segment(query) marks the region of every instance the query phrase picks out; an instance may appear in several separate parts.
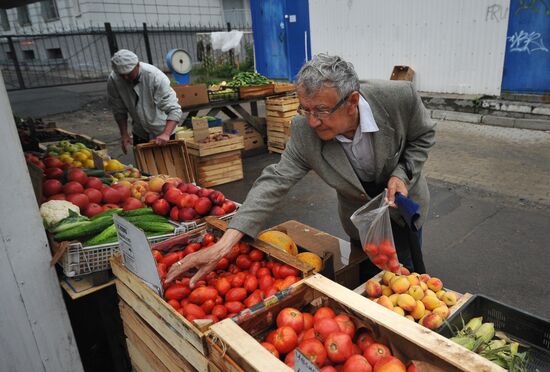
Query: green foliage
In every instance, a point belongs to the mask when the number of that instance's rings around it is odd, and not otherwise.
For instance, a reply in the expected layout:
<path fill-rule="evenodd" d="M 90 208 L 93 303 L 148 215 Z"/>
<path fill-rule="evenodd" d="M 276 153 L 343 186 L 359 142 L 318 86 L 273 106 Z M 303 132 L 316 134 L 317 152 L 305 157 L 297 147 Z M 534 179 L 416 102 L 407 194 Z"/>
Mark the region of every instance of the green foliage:
<path fill-rule="evenodd" d="M 205 83 L 209 84 L 218 83 L 223 80 L 231 80 L 233 76 L 240 72 L 254 72 L 254 53 L 253 44 L 249 43 L 245 43 L 244 47 L 245 51 L 245 58 L 244 62 L 237 64 L 231 60 L 230 53 L 226 53 L 221 56 L 216 58 L 209 53 L 204 55 L 202 63 L 194 66 L 191 72 L 191 76 L 194 83 Z"/>

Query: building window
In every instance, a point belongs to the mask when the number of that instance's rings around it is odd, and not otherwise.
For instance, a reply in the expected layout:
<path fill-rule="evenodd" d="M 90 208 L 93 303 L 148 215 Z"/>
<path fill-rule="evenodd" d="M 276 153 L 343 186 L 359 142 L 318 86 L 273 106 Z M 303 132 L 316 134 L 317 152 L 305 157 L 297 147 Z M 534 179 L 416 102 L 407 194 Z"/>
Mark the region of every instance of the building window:
<path fill-rule="evenodd" d="M 31 23 L 27 6 L 22 6 L 17 8 L 17 15 L 18 21 L 21 26 L 26 26 L 31 24 Z"/>
<path fill-rule="evenodd" d="M 24 50 L 23 53 L 23 58 L 26 60 L 34 60 L 35 58 L 35 54 L 33 50 Z"/>
<path fill-rule="evenodd" d="M 15 57 L 13 52 L 11 51 L 7 51 L 6 54 L 7 59 L 10 60 L 15 60 Z"/>
<path fill-rule="evenodd" d="M 0 22 L 3 30 L 5 31 L 9 31 L 10 29 L 9 19 L 8 18 L 6 9 L 0 9 Z"/>
<path fill-rule="evenodd" d="M 62 51 L 60 48 L 49 48 L 51 49 L 47 49 L 48 60 L 49 59 L 61 59 L 63 58 Z"/>
<path fill-rule="evenodd" d="M 45 21 L 55 20 L 59 18 L 59 16 L 55 0 L 43 0 L 45 1 L 41 1 L 41 8 L 42 16 Z"/>

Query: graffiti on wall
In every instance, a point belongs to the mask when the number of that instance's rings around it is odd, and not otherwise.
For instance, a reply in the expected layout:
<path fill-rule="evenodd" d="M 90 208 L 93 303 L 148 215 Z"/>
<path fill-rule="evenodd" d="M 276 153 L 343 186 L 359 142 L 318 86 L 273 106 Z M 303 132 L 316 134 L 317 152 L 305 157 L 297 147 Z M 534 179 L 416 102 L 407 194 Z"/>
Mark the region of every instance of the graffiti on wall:
<path fill-rule="evenodd" d="M 508 7 L 504 8 L 502 5 L 498 4 L 493 4 L 489 6 L 488 6 L 486 10 L 485 21 L 487 22 L 494 21 L 498 23 L 498 22 L 506 20 L 508 15 Z"/>
<path fill-rule="evenodd" d="M 523 11 L 531 11 L 535 13 L 544 12 L 546 15 L 550 15 L 550 0 L 513 0 L 517 3 L 519 3 L 515 12 L 515 16 L 516 15 Z"/>
<path fill-rule="evenodd" d="M 507 37 L 510 44 L 510 52 L 526 52 L 529 54 L 536 51 L 540 51 L 547 52 L 549 51 L 544 45 L 543 39 L 540 33 L 536 32 L 531 32 L 529 33 L 523 30 L 522 30 Z"/>

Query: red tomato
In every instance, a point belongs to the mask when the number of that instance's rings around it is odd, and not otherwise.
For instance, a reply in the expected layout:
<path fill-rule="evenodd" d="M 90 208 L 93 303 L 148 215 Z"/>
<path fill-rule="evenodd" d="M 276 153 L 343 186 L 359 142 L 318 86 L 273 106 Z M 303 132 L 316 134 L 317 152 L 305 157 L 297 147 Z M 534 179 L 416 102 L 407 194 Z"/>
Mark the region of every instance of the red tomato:
<path fill-rule="evenodd" d="M 234 261 L 239 254 L 240 254 L 239 250 L 239 246 L 238 243 L 232 247 L 230 252 L 227 256 L 227 257 L 230 262 Z"/>
<path fill-rule="evenodd" d="M 390 356 L 392 355 L 388 347 L 382 344 L 378 343 L 373 343 L 366 348 L 363 355 L 368 361 L 372 366 L 375 366 L 377 362 L 381 359 L 386 356 Z"/>
<path fill-rule="evenodd" d="M 320 335 L 322 341 L 324 342 L 330 334 L 336 332 L 341 332 L 337 322 L 332 318 L 323 318 L 319 320 L 314 322 L 314 328 L 316 332 Z"/>
<path fill-rule="evenodd" d="M 88 177 L 88 180 L 85 186 L 87 187 L 85 188 L 91 188 L 95 189 L 100 190 L 103 188 L 103 184 L 100 178 L 94 177 Z"/>
<path fill-rule="evenodd" d="M 303 329 L 306 330 L 313 328 L 313 317 L 310 313 L 304 312 L 303 315 L 304 325 Z"/>
<path fill-rule="evenodd" d="M 44 173 L 47 179 L 59 179 L 63 177 L 63 170 L 59 168 L 55 167 L 49 167 L 51 168 L 46 168 L 44 171 Z"/>
<path fill-rule="evenodd" d="M 223 270 L 227 269 L 227 268 L 229 265 L 229 261 L 226 257 L 222 257 L 218 262 L 215 268 L 216 271 Z"/>
<path fill-rule="evenodd" d="M 219 320 L 220 319 L 216 316 L 212 314 L 207 314 L 204 318 L 204 319 L 208 319 L 212 320 L 213 323 L 217 323 Z"/>
<path fill-rule="evenodd" d="M 224 319 L 225 318 L 227 314 L 227 310 L 224 306 L 220 304 L 216 304 L 212 309 L 211 314 L 215 315 L 216 316 L 220 319 Z"/>
<path fill-rule="evenodd" d="M 240 242 L 238 243 L 239 247 L 239 253 L 242 254 L 248 254 L 250 252 L 250 248 L 251 249 L 249 244 L 244 242 Z"/>
<path fill-rule="evenodd" d="M 297 347 L 306 357 L 308 359 L 319 368 L 324 364 L 327 358 L 327 352 L 323 344 L 318 340 L 314 338 L 309 339 L 305 340 Z"/>
<path fill-rule="evenodd" d="M 253 249 L 250 253 L 249 256 L 252 261 L 256 261 L 257 262 L 261 261 L 264 257 L 264 253 L 261 251 L 257 249 Z"/>
<path fill-rule="evenodd" d="M 88 217 L 92 217 L 103 212 L 103 207 L 96 203 L 89 203 L 82 213 L 83 214 Z"/>
<path fill-rule="evenodd" d="M 289 352 L 294 349 L 297 345 L 297 335 L 293 328 L 288 326 L 284 326 L 277 329 L 273 338 L 273 344 L 279 353 L 284 354 Z"/>
<path fill-rule="evenodd" d="M 244 305 L 248 308 L 249 308 L 259 303 L 263 300 L 261 291 L 254 291 L 253 293 L 244 300 Z"/>
<path fill-rule="evenodd" d="M 206 315 L 203 309 L 199 306 L 195 304 L 191 303 L 188 303 L 183 307 L 183 311 L 186 317 L 191 316 L 196 318 L 194 319 L 203 319 Z"/>
<path fill-rule="evenodd" d="M 283 279 L 289 276 L 293 276 L 298 277 L 300 273 L 298 269 L 295 268 L 285 264 L 285 265 L 280 266 L 279 270 L 278 271 L 278 278 L 279 276 L 282 280 Z"/>
<path fill-rule="evenodd" d="M 78 193 L 82 193 L 84 190 L 83 186 L 79 183 L 75 181 L 73 181 L 66 183 L 63 187 L 63 191 L 66 195 Z M 56 180 L 48 180 L 44 182 L 50 182 Z"/>
<path fill-rule="evenodd" d="M 372 372 L 372 367 L 369 363 L 366 358 L 361 355 L 352 355 L 345 363 L 343 368 L 343 372 Z"/>
<path fill-rule="evenodd" d="M 271 296 L 278 292 L 279 290 L 274 286 L 273 286 L 268 289 L 264 291 L 264 294 L 266 298 Z"/>
<path fill-rule="evenodd" d="M 252 263 L 252 262 L 248 256 L 249 255 L 242 254 L 238 256 L 235 263 L 240 269 L 245 270 L 249 269 Z"/>
<path fill-rule="evenodd" d="M 215 305 L 216 305 L 214 300 L 212 299 L 208 299 L 202 303 L 201 307 L 204 311 L 207 314 L 211 314 L 212 311 Z"/>
<path fill-rule="evenodd" d="M 254 292 L 258 287 L 258 282 L 257 278 L 253 275 L 248 275 L 245 280 L 243 285 L 249 294 L 250 293 Z"/>
<path fill-rule="evenodd" d="M 347 334 L 348 334 L 352 339 L 355 333 L 355 326 L 353 322 L 348 315 L 342 314 L 338 315 L 334 318 L 338 324 L 340 328 L 341 331 Z"/>
<path fill-rule="evenodd" d="M 79 183 L 84 186 L 87 182 L 88 181 L 88 177 L 85 172 L 82 169 L 78 168 L 73 168 L 68 171 L 67 176 L 68 181 L 74 181 Z"/>
<path fill-rule="evenodd" d="M 327 336 L 324 344 L 327 351 L 328 358 L 335 363 L 342 363 L 352 356 L 352 347 L 353 343 L 351 338 L 348 334 L 341 332 L 333 332 Z"/>
<path fill-rule="evenodd" d="M 187 298 L 185 298 L 180 301 L 181 308 L 183 308 L 189 303 L 189 299 Z"/>
<path fill-rule="evenodd" d="M 388 257 L 387 256 L 382 254 L 378 254 L 371 259 L 372 263 L 378 266 L 385 264 L 388 259 Z"/>
<path fill-rule="evenodd" d="M 181 308 L 179 301 L 175 300 L 176 299 L 172 299 L 168 301 L 168 305 L 169 304 L 176 310 L 177 310 Z"/>
<path fill-rule="evenodd" d="M 152 253 L 154 258 L 157 263 L 161 262 L 161 261 L 163 257 L 161 252 L 157 250 L 152 250 Z"/>
<path fill-rule="evenodd" d="M 100 203 L 103 197 L 102 192 L 94 188 L 88 188 L 84 190 L 84 194 L 86 194 L 91 202 L 94 203 Z"/>
<path fill-rule="evenodd" d="M 225 295 L 232 287 L 230 282 L 228 278 L 227 277 L 223 277 L 218 279 L 217 279 L 214 285 L 216 289 L 221 296 L 225 296 Z"/>
<path fill-rule="evenodd" d="M 377 372 L 405 372 L 406 368 L 404 364 L 398 359 L 392 356 L 385 356 L 378 361 L 374 366 L 374 371 Z M 412 365 L 415 369 L 414 365 Z"/>
<path fill-rule="evenodd" d="M 284 278 L 281 285 L 281 290 L 289 287 L 293 284 L 297 283 L 300 279 L 298 277 L 294 276 L 291 275 Z M 282 270 L 278 271 L 281 272 L 281 271 Z"/>
<path fill-rule="evenodd" d="M 370 333 L 367 329 L 361 328 L 357 333 L 356 343 L 363 352 L 367 347 L 375 342 L 374 338 L 373 338 Z"/>
<path fill-rule="evenodd" d="M 205 233 L 202 240 L 202 244 L 203 246 L 207 246 L 211 243 L 215 243 L 216 241 L 216 239 L 214 235 L 210 233 Z"/>
<path fill-rule="evenodd" d="M 315 313 L 313 319 L 314 317 L 314 322 L 316 322 L 324 318 L 334 318 L 336 315 L 334 311 L 331 308 L 327 307 L 320 307 Z"/>
<path fill-rule="evenodd" d="M 309 329 L 304 331 L 303 334 L 302 341 L 304 341 L 308 339 L 315 338 L 321 341 L 321 337 L 319 333 L 315 331 L 314 327 Z"/>
<path fill-rule="evenodd" d="M 225 296 L 225 300 L 226 302 L 237 301 L 243 301 L 247 296 L 247 292 L 245 288 L 239 287 L 238 287 L 230 289 Z"/>
<path fill-rule="evenodd" d="M 378 247 L 376 244 L 370 243 L 366 243 L 363 249 L 366 254 L 372 257 L 377 255 L 378 253 Z"/>
<path fill-rule="evenodd" d="M 267 290 L 269 288 L 273 285 L 273 278 L 269 275 L 262 275 L 264 276 L 260 276 L 258 281 L 259 285 L 259 288 L 263 291 Z"/>
<path fill-rule="evenodd" d="M 276 348 L 270 343 L 266 342 L 262 342 L 261 345 L 271 353 L 277 358 L 279 358 L 279 354 Z"/>
<path fill-rule="evenodd" d="M 176 262 L 179 261 L 179 252 L 171 252 L 173 253 L 169 253 L 164 256 L 161 261 L 163 263 L 169 268 Z"/>
<path fill-rule="evenodd" d="M 383 240 L 379 245 L 379 252 L 387 256 L 390 256 L 396 253 L 395 247 L 394 246 L 392 242 L 388 240 Z"/>
<path fill-rule="evenodd" d="M 253 261 L 251 265 L 248 271 L 249 271 L 249 273 L 255 276 L 257 276 L 257 273 L 261 266 L 260 262 Z"/>
<path fill-rule="evenodd" d="M 265 339 L 265 343 L 266 342 L 273 344 L 273 342 L 276 332 L 276 330 L 271 330 L 267 335 Z"/>
<path fill-rule="evenodd" d="M 48 201 L 51 200 L 66 200 L 66 198 L 65 194 L 61 193 L 59 193 L 51 196 L 47 199 Z"/>
<path fill-rule="evenodd" d="M 231 281 L 231 283 L 232 287 L 237 288 L 241 287 L 244 285 L 244 281 L 246 277 L 246 274 L 242 272 L 238 272 L 235 276 Z"/>
<path fill-rule="evenodd" d="M 89 202 L 89 198 L 83 193 L 74 193 L 67 195 L 66 200 L 77 206 L 82 210 L 83 210 L 88 206 Z"/>
<path fill-rule="evenodd" d="M 225 303 L 224 302 L 223 298 L 219 295 L 218 295 L 215 300 L 216 305 L 221 304 Z"/>
<path fill-rule="evenodd" d="M 200 287 L 195 289 L 190 293 L 189 298 L 190 302 L 199 305 L 203 304 L 205 301 L 210 300 L 214 301 L 217 297 L 218 293 L 216 289 L 211 287 Z"/>
<path fill-rule="evenodd" d="M 121 200 L 122 196 L 120 192 L 117 190 L 111 187 L 106 187 L 102 189 L 103 199 L 104 203 L 117 203 Z"/>
<path fill-rule="evenodd" d="M 295 354 L 293 349 L 291 352 L 290 352 L 285 356 L 284 363 L 290 367 L 293 368 L 295 367 Z"/>
<path fill-rule="evenodd" d="M 271 270 L 268 268 L 266 267 L 262 267 L 257 271 L 256 276 L 259 278 L 263 276 L 271 276 Z"/>
<path fill-rule="evenodd" d="M 238 301 L 228 301 L 230 302 L 225 302 L 225 305 L 224 305 L 226 308 L 228 313 L 232 314 L 236 314 L 243 310 L 244 310 L 245 307 L 243 303 Z M 230 315 L 227 316 L 230 317 Z"/>
<path fill-rule="evenodd" d="M 166 265 L 162 263 L 159 263 L 157 266 L 157 270 L 160 278 L 163 279 L 166 277 L 167 271 Z"/>
<path fill-rule="evenodd" d="M 338 372 L 338 370 L 332 366 L 328 365 L 330 366 L 325 366 L 320 369 L 320 372 Z"/>
<path fill-rule="evenodd" d="M 273 277 L 276 278 L 280 278 L 278 273 L 281 266 L 281 265 L 282 264 L 274 262 L 276 263 L 273 263 L 271 268 L 270 268 L 273 274 Z"/>
<path fill-rule="evenodd" d="M 302 331 L 304 326 L 304 319 L 302 313 L 298 310 L 294 308 L 288 307 L 280 311 L 276 319 L 276 323 L 279 328 L 283 326 L 289 326 L 293 328 L 298 335 Z"/>
<path fill-rule="evenodd" d="M 201 247 L 200 243 L 190 243 L 184 248 L 183 252 L 187 255 L 193 253 L 199 250 Z"/>
<path fill-rule="evenodd" d="M 185 297 L 190 294 L 190 288 L 186 286 L 177 283 L 173 283 L 165 292 L 164 297 L 168 300 L 174 299 L 175 300 L 179 301 Z M 161 265 L 160 263 L 159 266 Z"/>

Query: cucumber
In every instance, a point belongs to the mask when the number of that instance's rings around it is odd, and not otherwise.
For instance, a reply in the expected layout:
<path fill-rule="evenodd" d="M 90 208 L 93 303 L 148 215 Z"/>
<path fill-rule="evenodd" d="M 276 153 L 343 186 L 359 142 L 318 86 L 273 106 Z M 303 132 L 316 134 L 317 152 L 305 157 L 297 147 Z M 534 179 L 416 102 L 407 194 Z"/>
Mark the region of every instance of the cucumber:
<path fill-rule="evenodd" d="M 83 171 L 90 177 L 96 177 L 101 178 L 105 177 L 105 171 L 101 169 L 95 169 L 87 168 L 83 168 Z"/>
<path fill-rule="evenodd" d="M 138 216 L 126 217 L 126 219 L 130 222 L 134 223 L 139 222 L 155 222 L 168 223 L 168 222 L 167 218 L 159 215 L 153 214 L 149 215 L 142 215 Z"/>
<path fill-rule="evenodd" d="M 107 177 L 102 177 L 100 178 L 103 184 L 110 185 L 114 182 L 113 178 Z"/>
<path fill-rule="evenodd" d="M 118 213 L 122 212 L 122 208 L 113 208 L 98 214 L 91 218 L 91 221 L 94 221 L 105 216 L 109 216 L 115 214 L 120 214 Z"/>
<path fill-rule="evenodd" d="M 147 232 L 155 232 L 163 234 L 169 233 L 174 231 L 175 227 L 174 225 L 168 223 L 160 222 L 134 222 L 134 226 L 135 225 L 140 228 Z"/>
<path fill-rule="evenodd" d="M 81 226 L 77 226 L 54 235 L 54 239 L 57 241 L 70 240 L 78 240 L 83 238 L 89 235 L 96 234 L 100 232 L 112 224 L 113 224 L 112 215 L 107 215 L 90 222 L 91 223 Z"/>
<path fill-rule="evenodd" d="M 121 212 L 119 215 L 123 217 L 128 217 L 145 215 L 149 215 L 154 214 L 153 210 L 150 208 L 137 208 L 139 209 L 130 210 Z"/>
<path fill-rule="evenodd" d="M 89 246 L 103 244 L 110 242 L 114 239 L 116 242 L 117 238 L 117 235 L 116 228 L 114 224 L 112 224 L 106 228 L 100 233 L 92 238 L 88 240 L 84 243 L 84 246 Z"/>

